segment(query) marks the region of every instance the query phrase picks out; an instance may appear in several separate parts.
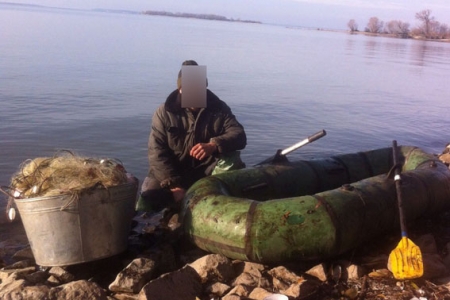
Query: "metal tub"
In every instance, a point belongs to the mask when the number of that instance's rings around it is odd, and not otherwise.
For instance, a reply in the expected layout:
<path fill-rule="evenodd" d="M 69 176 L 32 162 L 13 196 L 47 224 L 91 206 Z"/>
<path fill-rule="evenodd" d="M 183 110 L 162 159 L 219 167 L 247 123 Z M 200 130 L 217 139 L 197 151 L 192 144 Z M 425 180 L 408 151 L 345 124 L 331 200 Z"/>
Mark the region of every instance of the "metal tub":
<path fill-rule="evenodd" d="M 137 178 L 130 178 L 129 183 L 109 188 L 100 188 L 84 192 L 76 199 L 67 194 L 57 196 L 41 197 L 22 199 L 15 199 L 31 248 L 37 264 L 43 266 L 64 266 L 88 262 L 116 255 L 126 250 L 137 194 L 138 182 Z"/>

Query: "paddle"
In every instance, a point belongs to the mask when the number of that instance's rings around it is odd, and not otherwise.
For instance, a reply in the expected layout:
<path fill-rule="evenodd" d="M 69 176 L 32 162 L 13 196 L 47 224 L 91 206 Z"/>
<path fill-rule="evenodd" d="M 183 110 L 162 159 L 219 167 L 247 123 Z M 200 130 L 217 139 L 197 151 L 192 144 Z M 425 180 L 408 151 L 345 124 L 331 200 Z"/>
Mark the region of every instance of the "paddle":
<path fill-rule="evenodd" d="M 403 202 L 401 190 L 401 175 L 400 177 L 401 167 L 397 161 L 398 157 L 397 150 L 397 141 L 393 140 L 393 160 L 395 171 L 395 176 L 394 178 L 396 187 L 397 199 L 398 204 L 402 238 L 397 246 L 390 254 L 388 264 L 395 278 L 400 280 L 407 279 L 412 279 L 421 277 L 423 274 L 423 264 L 422 255 L 419 247 L 412 242 L 407 236 L 407 232 L 405 223 L 403 207 Z"/>
<path fill-rule="evenodd" d="M 270 164 L 283 162 L 287 161 L 286 156 L 287 154 L 292 152 L 297 149 L 318 139 L 326 135 L 326 130 L 322 130 L 318 132 L 299 142 L 283 150 L 279 149 L 274 156 L 271 157 L 257 164 L 257 165 Z"/>

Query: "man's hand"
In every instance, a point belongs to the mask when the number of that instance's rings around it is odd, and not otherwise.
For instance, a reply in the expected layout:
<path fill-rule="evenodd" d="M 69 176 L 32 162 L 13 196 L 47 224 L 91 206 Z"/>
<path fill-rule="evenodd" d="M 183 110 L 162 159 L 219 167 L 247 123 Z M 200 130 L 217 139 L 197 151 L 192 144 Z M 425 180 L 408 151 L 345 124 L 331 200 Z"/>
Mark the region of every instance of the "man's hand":
<path fill-rule="evenodd" d="M 173 195 L 173 197 L 176 203 L 182 201 L 185 195 L 186 191 L 185 189 L 178 187 L 170 189 Z"/>
<path fill-rule="evenodd" d="M 211 142 L 212 143 L 199 143 L 194 146 L 190 151 L 190 155 L 198 160 L 202 160 L 210 156 L 217 150 L 217 146 L 216 144 Z"/>

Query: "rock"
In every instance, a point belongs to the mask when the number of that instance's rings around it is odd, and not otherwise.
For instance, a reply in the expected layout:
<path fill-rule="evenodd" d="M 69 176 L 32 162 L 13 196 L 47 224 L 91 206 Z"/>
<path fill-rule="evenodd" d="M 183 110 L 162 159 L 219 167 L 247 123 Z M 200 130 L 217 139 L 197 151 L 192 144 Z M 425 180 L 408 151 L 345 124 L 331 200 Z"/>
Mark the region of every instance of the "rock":
<path fill-rule="evenodd" d="M 21 299 L 19 298 L 12 298 L 16 295 L 20 295 L 21 291 L 27 286 L 27 282 L 23 279 L 16 280 L 13 278 L 8 277 L 6 280 L 2 281 L 2 284 L 0 284 L 0 299 Z"/>
<path fill-rule="evenodd" d="M 252 262 L 246 262 L 235 260 L 237 261 L 233 261 L 233 267 L 236 275 L 244 272 L 247 273 L 254 275 L 257 277 L 261 277 L 261 273 L 265 270 L 265 266 L 261 264 Z"/>
<path fill-rule="evenodd" d="M 441 277 L 434 280 L 434 283 L 442 285 L 446 285 L 447 286 L 450 288 L 450 276 L 445 276 L 447 277 Z"/>
<path fill-rule="evenodd" d="M 74 280 L 75 279 L 74 275 L 73 275 L 61 267 L 52 267 L 49 271 L 49 275 L 51 275 L 55 277 L 60 283 L 67 283 Z"/>
<path fill-rule="evenodd" d="M 153 260 L 144 258 L 137 258 L 131 262 L 128 266 L 119 273 L 114 281 L 109 286 L 109 290 L 116 292 L 134 293 L 138 293 L 147 282 L 152 279 L 155 272 L 155 263 Z"/>
<path fill-rule="evenodd" d="M 176 271 L 169 273 L 167 273 L 147 283 L 141 290 L 138 296 L 138 300 L 165 300 L 167 299 L 176 300 L 195 299 L 201 295 L 202 287 L 201 283 L 202 279 L 194 268 L 188 265 Z"/>
<path fill-rule="evenodd" d="M 177 263 L 177 260 L 173 246 L 169 244 L 164 242 L 156 246 L 158 247 L 153 246 L 145 250 L 138 253 L 137 258 L 143 258 L 153 260 L 155 263 L 155 268 L 159 274 L 168 273 L 174 271 L 180 267 Z"/>
<path fill-rule="evenodd" d="M 435 254 L 423 253 L 422 256 L 424 268 L 424 272 L 423 277 L 425 279 L 430 279 L 440 277 L 447 276 L 450 274 L 448 269 L 443 260 L 440 256 L 439 254 Z"/>
<path fill-rule="evenodd" d="M 284 290 L 289 288 L 290 284 L 287 283 L 283 281 L 278 279 L 278 278 L 273 277 L 272 280 L 272 285 L 274 290 Z"/>
<path fill-rule="evenodd" d="M 155 262 L 155 267 L 160 274 L 166 273 L 174 271 L 178 268 L 176 261 L 175 253 L 172 246 L 169 244 L 161 244 L 157 249 L 153 248 L 149 251 L 143 253 L 140 257 L 152 260 Z"/>
<path fill-rule="evenodd" d="M 9 276 L 14 273 L 14 270 L 7 270 L 1 269 L 0 272 L 0 282 L 2 282 L 6 280 Z"/>
<path fill-rule="evenodd" d="M 173 232 L 181 226 L 181 223 L 179 221 L 179 214 L 174 214 L 169 220 L 167 225 Z"/>
<path fill-rule="evenodd" d="M 231 288 L 229 285 L 219 282 L 217 282 L 209 285 L 205 290 L 209 295 L 212 295 L 221 297 L 227 293 Z"/>
<path fill-rule="evenodd" d="M 214 281 L 225 282 L 229 281 L 234 275 L 234 271 L 231 260 L 226 257 L 222 255 L 216 254 L 211 254 L 203 257 L 190 264 L 193 269 L 197 271 L 201 278 L 203 283 L 210 281 Z"/>
<path fill-rule="evenodd" d="M 335 283 L 339 281 L 356 280 L 360 278 L 366 274 L 365 268 L 364 268 L 359 265 L 352 264 L 350 261 L 344 260 L 339 260 L 330 264 L 329 273 L 324 274 L 326 273 L 320 274 L 326 270 L 322 267 L 323 266 L 311 269 L 311 273 L 313 273 L 313 270 L 317 271 L 318 270 L 321 277 L 326 276 L 328 281 L 331 279 Z"/>
<path fill-rule="evenodd" d="M 114 297 L 111 299 L 118 300 L 136 300 L 138 299 L 138 295 L 134 294 L 122 293 L 117 293 L 119 294 L 114 294 Z"/>
<path fill-rule="evenodd" d="M 48 272 L 41 271 L 37 271 L 28 275 L 25 275 L 25 279 L 29 282 L 33 284 L 43 283 L 47 280 L 49 276 L 47 273 Z"/>
<path fill-rule="evenodd" d="M 369 273 L 368 276 L 371 278 L 377 279 L 386 278 L 390 278 L 392 273 L 387 269 L 377 269 L 379 270 L 375 270 Z"/>
<path fill-rule="evenodd" d="M 439 154 L 439 159 L 443 162 L 447 164 L 450 164 L 450 153 L 445 153 L 440 155 Z"/>
<path fill-rule="evenodd" d="M 249 299 L 254 299 L 256 300 L 263 299 L 268 296 L 274 294 L 262 288 L 258 287 L 254 289 L 253 289 L 249 295 L 248 296 Z"/>
<path fill-rule="evenodd" d="M 344 296 L 349 299 L 356 299 L 358 296 L 358 291 L 353 287 L 348 289 L 347 289 L 342 293 L 343 295 Z"/>
<path fill-rule="evenodd" d="M 304 280 L 303 282 L 297 283 L 292 284 L 288 289 L 281 291 L 281 293 L 294 298 L 297 299 L 305 299 L 317 293 L 319 289 L 320 284 L 316 281 L 310 280 Z"/>
<path fill-rule="evenodd" d="M 31 247 L 27 247 L 18 251 L 14 253 L 13 258 L 16 260 L 20 260 L 25 259 L 30 260 L 34 262 L 35 261 L 34 256 L 32 252 Z"/>
<path fill-rule="evenodd" d="M 268 274 L 277 279 L 289 285 L 303 281 L 302 277 L 297 275 L 286 268 L 287 267 L 282 266 L 278 266 L 268 271 Z"/>
<path fill-rule="evenodd" d="M 245 297 L 247 297 L 249 293 L 249 289 L 246 286 L 242 285 L 237 285 L 230 290 L 225 297 L 227 296 L 236 295 L 242 298 Z"/>
<path fill-rule="evenodd" d="M 35 268 L 36 267 L 34 261 L 30 260 L 21 260 L 16 262 L 11 265 L 4 267 L 5 270 L 18 269 L 22 269 L 26 268 L 31 267 Z"/>
<path fill-rule="evenodd" d="M 363 276 L 365 275 L 365 269 L 362 267 L 358 265 L 350 264 L 346 269 L 347 276 L 344 279 L 354 280 L 359 279 Z"/>
<path fill-rule="evenodd" d="M 19 279 L 12 275 L 2 282 L 0 286 L 0 299 L 5 300 L 10 300 L 33 299 L 49 299 L 49 287 L 44 285 L 36 286 L 30 286 L 30 283 L 23 279 Z"/>
<path fill-rule="evenodd" d="M 47 278 L 46 284 L 50 286 L 57 286 L 63 283 L 56 277 L 57 276 L 51 275 Z"/>
<path fill-rule="evenodd" d="M 50 289 L 50 288 L 44 285 L 40 285 L 42 286 L 32 286 L 20 287 L 15 290 L 12 291 L 8 294 L 2 295 L 2 292 L 0 292 L 0 298 L 4 300 L 8 300 L 31 299 L 53 299 L 49 297 Z"/>
<path fill-rule="evenodd" d="M 307 274 L 315 277 L 320 280 L 320 281 L 325 282 L 328 280 L 328 276 L 327 271 L 325 268 L 324 264 L 319 264 L 310 269 L 305 272 Z"/>
<path fill-rule="evenodd" d="M 106 292 L 95 282 L 91 282 L 84 280 L 78 280 L 56 287 L 50 288 L 50 299 L 59 299 L 72 300 L 87 299 L 106 300 L 107 298 Z"/>
<path fill-rule="evenodd" d="M 420 249 L 421 253 L 438 253 L 436 242 L 434 236 L 430 234 L 426 234 L 420 236 L 413 241 Z"/>
<path fill-rule="evenodd" d="M 243 274 L 249 274 L 253 279 L 255 281 L 256 285 L 252 285 L 255 286 L 265 288 L 271 288 L 271 283 L 267 278 L 267 276 L 261 275 L 265 272 L 266 268 L 267 267 L 261 264 L 250 262 L 244 262 L 244 267 L 242 273 Z M 242 272 L 234 272 L 238 274 Z"/>
<path fill-rule="evenodd" d="M 12 277 L 19 279 L 21 279 L 25 278 L 26 275 L 33 273 L 36 271 L 36 266 L 30 266 L 30 267 L 19 269 L 9 269 L 3 268 L 5 269 L 0 270 L 0 279 L 3 280 L 7 278 Z"/>
<path fill-rule="evenodd" d="M 261 280 L 261 276 L 258 277 L 254 275 L 245 272 L 243 273 L 242 273 L 236 277 L 232 284 L 232 286 L 244 285 L 250 287 L 255 287 L 260 285 Z M 267 285 L 268 284 L 264 285 L 267 286 Z"/>
<path fill-rule="evenodd" d="M 227 295 L 221 298 L 221 300 L 242 300 L 242 298 L 240 296 L 236 295 L 232 294 L 234 295 Z"/>

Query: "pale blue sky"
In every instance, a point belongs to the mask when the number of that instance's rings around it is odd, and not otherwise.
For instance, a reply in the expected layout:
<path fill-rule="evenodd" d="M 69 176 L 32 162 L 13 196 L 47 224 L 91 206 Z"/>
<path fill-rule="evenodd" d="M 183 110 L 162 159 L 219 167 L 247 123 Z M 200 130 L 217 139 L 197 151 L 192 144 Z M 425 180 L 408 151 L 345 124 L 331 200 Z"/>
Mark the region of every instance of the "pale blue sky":
<path fill-rule="evenodd" d="M 148 10 L 162 10 L 172 12 L 183 12 L 217 14 L 228 18 L 254 20 L 274 24 L 302 26 L 315 28 L 336 29 L 347 29 L 347 23 L 351 18 L 357 21 L 360 30 L 364 29 L 370 17 L 378 17 L 381 21 L 399 20 L 410 23 L 413 28 L 419 23 L 415 19 L 415 13 L 425 9 L 430 9 L 437 21 L 450 25 L 450 0 L 427 0 L 425 4 L 423 0 L 395 0 L 391 1 L 385 0 L 320 0 L 191 0 L 187 1 L 173 0 L 64 0 L 4 0 L 4 2 L 35 4 L 50 6 L 88 9 L 95 8 L 122 9 L 139 11 Z"/>

